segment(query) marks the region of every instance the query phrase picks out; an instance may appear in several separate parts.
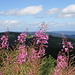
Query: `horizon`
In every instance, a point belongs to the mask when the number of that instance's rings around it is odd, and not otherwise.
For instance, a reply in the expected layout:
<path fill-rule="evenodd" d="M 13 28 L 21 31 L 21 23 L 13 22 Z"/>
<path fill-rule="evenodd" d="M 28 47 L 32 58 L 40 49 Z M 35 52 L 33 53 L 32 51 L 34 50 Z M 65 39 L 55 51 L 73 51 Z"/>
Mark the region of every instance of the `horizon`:
<path fill-rule="evenodd" d="M 47 31 L 75 31 L 75 1 L 73 0 L 61 0 L 63 1 L 57 0 L 40 0 L 42 1 L 38 0 L 18 0 L 14 1 L 16 0 L 9 1 L 11 0 L 4 1 L 6 0 L 1 0 L 0 3 L 0 32 L 4 32 L 8 29 L 6 28 L 9 28 L 9 31 L 18 32 L 22 32 L 26 30 L 27 28 L 29 32 L 32 32 L 33 30 L 35 31 L 39 30 L 40 25 L 44 22 L 48 25 L 49 30 Z"/>
<path fill-rule="evenodd" d="M 4 31 L 0 32 L 0 33 L 11 32 L 16 32 L 20 33 L 23 32 L 27 32 L 25 31 L 20 31 L 22 32 L 18 31 Z M 48 32 L 75 32 L 75 31 L 45 31 Z M 29 32 L 38 32 L 36 31 L 26 31 Z"/>

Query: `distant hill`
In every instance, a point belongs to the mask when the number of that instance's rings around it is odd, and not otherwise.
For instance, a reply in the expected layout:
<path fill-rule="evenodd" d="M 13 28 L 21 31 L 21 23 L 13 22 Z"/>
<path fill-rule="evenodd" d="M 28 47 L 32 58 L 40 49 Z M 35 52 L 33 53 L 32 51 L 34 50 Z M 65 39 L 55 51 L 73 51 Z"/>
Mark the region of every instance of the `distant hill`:
<path fill-rule="evenodd" d="M 49 38 L 48 43 L 49 41 L 48 46 L 48 48 L 46 50 L 47 55 L 51 54 L 54 58 L 56 58 L 58 53 L 61 49 L 62 47 L 62 43 L 61 45 L 62 41 L 61 34 L 54 33 L 50 32 L 51 33 L 47 33 L 49 34 Z M 17 40 L 17 36 L 21 33 L 19 32 L 10 32 L 9 35 L 9 43 L 13 45 L 14 45 L 14 40 Z M 71 41 L 74 47 L 73 53 L 75 54 L 75 39 L 69 38 L 67 39 L 70 41 Z M 35 32 L 28 32 L 29 35 L 34 35 Z M 27 41 L 30 42 L 31 42 L 32 38 L 28 38 Z M 0 38 L 1 36 L 5 33 L 0 33 Z M 74 37 L 73 34 L 71 37 L 75 38 Z M 70 37 L 70 35 L 66 35 L 69 37 Z M 28 44 L 28 43 L 27 42 L 27 44 Z"/>
<path fill-rule="evenodd" d="M 72 38 L 75 39 L 75 32 L 73 31 L 56 31 L 52 32 L 47 32 L 47 34 L 55 37 L 62 37 L 62 33 L 63 34 L 68 38 Z M 21 32 L 10 32 L 11 36 L 15 36 L 14 35 L 18 36 Z M 34 35 L 36 33 L 34 32 L 27 32 L 28 35 Z M 0 35 L 0 37 L 5 33 L 3 32 L 1 32 Z"/>
<path fill-rule="evenodd" d="M 68 38 L 72 38 L 75 39 L 75 32 L 73 31 L 58 31 L 54 32 L 48 32 L 48 34 L 56 37 L 62 37 L 62 33 L 63 34 Z"/>
<path fill-rule="evenodd" d="M 66 35 L 66 37 L 75 39 L 75 35 Z"/>
<path fill-rule="evenodd" d="M 75 35 L 75 31 L 53 31 L 53 33 L 63 34 L 68 35 Z"/>
<path fill-rule="evenodd" d="M 62 34 L 51 32 L 47 32 L 47 34 L 55 37 L 62 37 Z"/>

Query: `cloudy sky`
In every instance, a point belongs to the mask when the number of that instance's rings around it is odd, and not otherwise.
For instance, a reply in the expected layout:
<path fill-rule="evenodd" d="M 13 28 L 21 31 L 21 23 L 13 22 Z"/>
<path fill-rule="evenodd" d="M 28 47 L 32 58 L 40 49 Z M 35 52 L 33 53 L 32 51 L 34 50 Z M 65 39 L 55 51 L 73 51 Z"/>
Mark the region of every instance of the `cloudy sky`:
<path fill-rule="evenodd" d="M 0 32 L 3 32 L 7 30 L 8 28 L 10 32 L 11 31 L 26 31 L 24 30 L 28 29 L 28 31 L 35 31 L 39 29 L 40 23 L 41 25 L 44 21 L 47 25 L 48 23 L 48 26 L 49 30 L 47 31 L 75 31 L 75 0 L 0 0 Z"/>

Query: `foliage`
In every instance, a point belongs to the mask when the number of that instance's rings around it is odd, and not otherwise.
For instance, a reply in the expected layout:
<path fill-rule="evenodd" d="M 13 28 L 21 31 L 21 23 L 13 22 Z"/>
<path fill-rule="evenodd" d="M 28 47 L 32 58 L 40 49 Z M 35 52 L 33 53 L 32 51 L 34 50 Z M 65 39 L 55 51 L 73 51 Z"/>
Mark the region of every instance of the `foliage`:
<path fill-rule="evenodd" d="M 45 64 L 41 66 L 40 71 L 41 69 L 42 74 L 41 72 L 41 75 L 52 75 L 54 71 L 56 65 L 56 61 L 50 54 L 49 57 L 44 59 L 43 62 L 45 62 Z"/>

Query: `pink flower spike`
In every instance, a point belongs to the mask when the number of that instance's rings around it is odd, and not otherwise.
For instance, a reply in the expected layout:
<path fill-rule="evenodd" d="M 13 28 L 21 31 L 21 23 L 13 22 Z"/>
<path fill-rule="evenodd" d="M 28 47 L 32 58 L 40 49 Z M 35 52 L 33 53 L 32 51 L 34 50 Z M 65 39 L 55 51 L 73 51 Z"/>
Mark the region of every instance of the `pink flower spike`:
<path fill-rule="evenodd" d="M 18 39 L 19 43 L 23 44 L 26 40 L 27 35 L 25 34 L 27 33 L 21 33 L 18 37 Z"/>
<path fill-rule="evenodd" d="M 68 48 L 65 48 L 65 52 L 69 51 L 68 50 Z"/>

